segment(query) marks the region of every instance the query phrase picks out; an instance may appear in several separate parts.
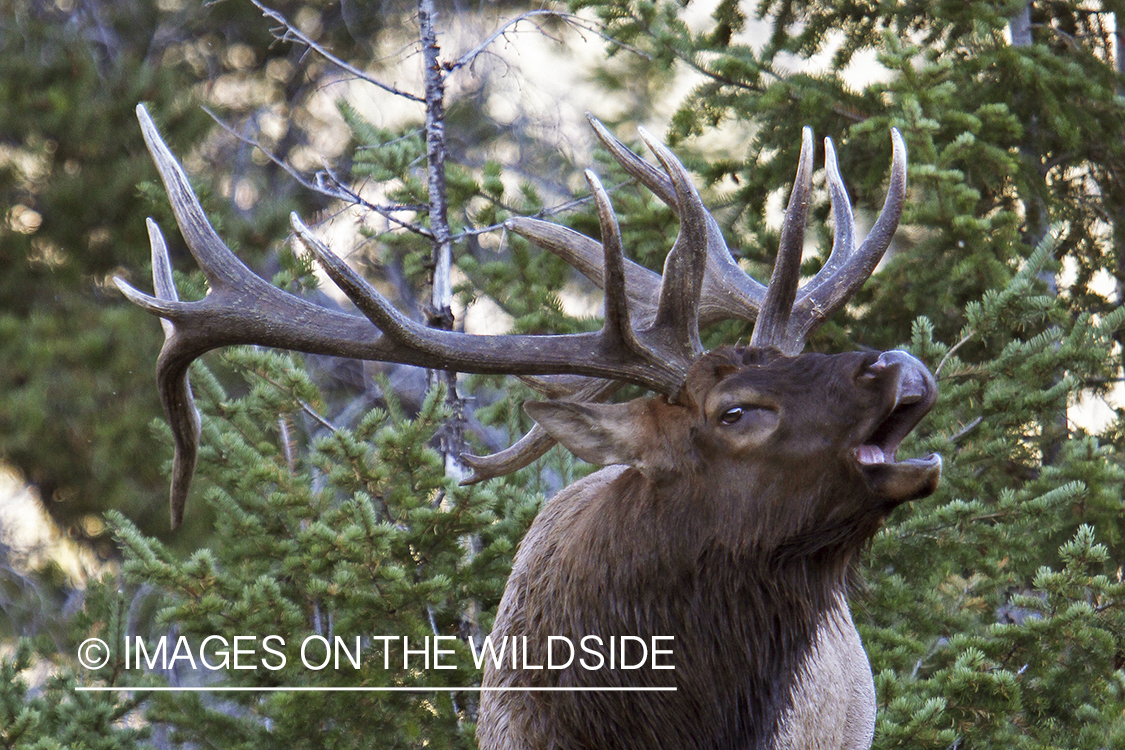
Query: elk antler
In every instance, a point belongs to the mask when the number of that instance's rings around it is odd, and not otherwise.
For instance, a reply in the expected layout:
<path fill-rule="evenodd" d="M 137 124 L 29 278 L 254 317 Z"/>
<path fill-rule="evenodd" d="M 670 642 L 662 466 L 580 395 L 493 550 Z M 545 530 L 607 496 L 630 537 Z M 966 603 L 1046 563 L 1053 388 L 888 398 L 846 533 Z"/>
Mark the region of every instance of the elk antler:
<path fill-rule="evenodd" d="M 186 177 L 142 105 L 136 109 L 144 137 L 169 196 L 178 225 L 211 290 L 202 301 L 179 301 L 164 240 L 157 226 L 149 219 L 155 297 L 137 290 L 119 278 L 114 281 L 129 300 L 162 318 L 166 339 L 157 364 L 158 386 L 176 444 L 170 502 L 173 529 L 181 523 L 198 447 L 199 419 L 188 380 L 189 363 L 209 349 L 236 344 L 257 344 L 312 353 L 407 364 L 465 372 L 529 376 L 578 375 L 565 384 L 553 383 L 575 400 L 604 400 L 622 383 L 634 383 L 674 397 L 690 365 L 702 352 L 699 327 L 726 318 L 759 319 L 754 338 L 792 354 L 802 349 L 804 338 L 856 291 L 877 264 L 891 239 L 901 211 L 905 181 L 905 152 L 895 131 L 891 186 L 881 217 L 859 250 L 853 251 L 854 222 L 830 144 L 826 139 L 828 178 L 837 230 L 830 261 L 794 299 L 811 175 L 811 134 L 806 128 L 798 177 L 787 213 L 780 257 L 768 289 L 744 274 L 731 256 L 718 225 L 704 206 L 684 166 L 663 146 L 642 130 L 641 137 L 661 163 L 662 172 L 633 153 L 591 118 L 596 133 L 620 164 L 680 216 L 681 229 L 660 276 L 625 259 L 616 218 L 605 190 L 591 171 L 586 173 L 601 224 L 601 243 L 545 221 L 511 218 L 506 226 L 567 260 L 605 291 L 605 320 L 601 331 L 584 334 L 479 336 L 428 328 L 406 317 L 310 232 L 295 214 L 290 218 L 296 235 L 365 317 L 325 309 L 268 284 L 237 259 L 210 225 Z M 534 430 L 510 449 L 490 457 L 465 457 L 477 471 L 470 482 L 520 468 L 551 447 L 550 439 Z M 552 387 L 549 378 L 532 381 L 537 388 Z M 773 321 L 761 336 L 762 320 Z"/>
<path fill-rule="evenodd" d="M 825 138 L 826 174 L 835 225 L 834 243 L 828 263 L 798 291 L 799 272 L 812 178 L 812 132 L 804 127 L 797 175 L 783 222 L 781 244 L 768 289 L 742 271 L 732 257 L 716 219 L 700 205 L 706 219 L 706 263 L 699 308 L 700 327 L 730 318 L 755 323 L 751 345 L 776 347 L 788 355 L 800 353 L 808 336 L 850 299 L 872 273 L 889 246 L 901 216 L 906 184 L 906 151 L 898 130 L 892 129 L 892 164 L 889 190 L 878 219 L 860 248 L 856 251 L 854 217 L 839 170 L 831 138 Z M 596 259 L 601 247 L 596 241 L 566 228 L 540 220 L 516 217 L 505 222 L 507 227 L 570 263 L 598 287 L 605 289 L 605 280 Z M 614 137 L 593 116 L 587 116 L 596 134 L 622 167 L 682 217 L 680 200 L 669 176 L 685 172 L 682 165 L 641 128 L 641 137 L 668 172 L 659 171 Z M 537 425 L 511 448 L 488 457 L 462 456 L 475 473 L 464 482 L 470 483 L 512 472 L 541 457 L 555 442 Z M 641 322 L 647 322 L 654 314 L 659 275 L 626 260 L 627 296 Z M 569 400 L 604 400 L 617 389 L 575 379 L 565 397 Z"/>

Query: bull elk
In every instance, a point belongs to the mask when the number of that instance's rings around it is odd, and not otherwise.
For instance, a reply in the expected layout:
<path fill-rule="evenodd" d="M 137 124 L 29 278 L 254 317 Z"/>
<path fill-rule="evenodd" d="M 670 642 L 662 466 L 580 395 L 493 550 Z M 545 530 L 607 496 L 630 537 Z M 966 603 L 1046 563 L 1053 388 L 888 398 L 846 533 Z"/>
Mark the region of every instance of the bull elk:
<path fill-rule="evenodd" d="M 805 128 L 795 185 L 785 214 L 777 260 L 768 287 L 741 271 L 685 169 L 667 148 L 641 132 L 660 168 L 633 153 L 591 118 L 596 135 L 624 169 L 678 214 L 681 229 L 660 276 L 626 259 L 610 199 L 593 173 L 586 173 L 601 225 L 600 242 L 543 220 L 512 218 L 506 227 L 570 262 L 605 292 L 604 326 L 598 332 L 567 335 L 476 336 L 426 328 L 401 313 L 292 217 L 295 233 L 365 317 L 324 309 L 265 283 L 238 260 L 210 226 L 179 165 L 142 107 L 137 113 L 185 241 L 206 275 L 211 292 L 200 302 L 178 301 L 161 232 L 150 220 L 155 297 L 116 280 L 126 297 L 162 319 L 167 338 L 158 363 L 159 388 L 176 442 L 171 498 L 173 526 L 180 524 L 195 462 L 199 423 L 187 377 L 189 362 L 213 347 L 245 343 L 468 372 L 522 375 L 553 400 L 525 404 L 538 426 L 508 451 L 488 457 L 466 457 L 478 480 L 526 465 L 557 440 L 581 459 L 608 467 L 566 488 L 545 504 L 518 551 L 491 635 L 525 643 L 525 661 L 542 665 L 549 638 L 626 637 L 670 644 L 673 669 L 525 669 L 501 659 L 486 666 L 478 727 L 479 744 L 489 750 L 657 748 L 868 748 L 872 739 L 876 703 L 871 670 L 847 606 L 848 580 L 857 554 L 892 508 L 935 491 L 942 465 L 938 455 L 899 461 L 896 449 L 936 401 L 936 381 L 921 363 L 902 351 L 801 354 L 806 337 L 855 293 L 882 258 L 901 217 L 906 177 L 905 147 L 895 131 L 888 198 L 868 237 L 856 248 L 854 220 L 830 139 L 825 139 L 826 177 L 835 224 L 834 248 L 821 271 L 797 288 L 812 176 L 812 136 Z M 699 328 L 731 317 L 755 322 L 750 344 L 703 352 Z M 622 382 L 644 386 L 659 395 L 623 403 L 603 404 Z"/>

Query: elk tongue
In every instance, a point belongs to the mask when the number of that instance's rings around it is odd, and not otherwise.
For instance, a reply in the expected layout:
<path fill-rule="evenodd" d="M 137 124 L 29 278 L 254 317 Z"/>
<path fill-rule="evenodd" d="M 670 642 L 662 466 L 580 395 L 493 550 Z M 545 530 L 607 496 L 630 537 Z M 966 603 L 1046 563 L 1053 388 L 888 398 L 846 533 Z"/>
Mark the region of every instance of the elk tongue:
<path fill-rule="evenodd" d="M 881 464 L 886 461 L 886 456 L 883 450 L 880 446 L 872 444 L 864 444 L 855 449 L 855 454 L 857 459 L 860 464 L 866 465 Z"/>

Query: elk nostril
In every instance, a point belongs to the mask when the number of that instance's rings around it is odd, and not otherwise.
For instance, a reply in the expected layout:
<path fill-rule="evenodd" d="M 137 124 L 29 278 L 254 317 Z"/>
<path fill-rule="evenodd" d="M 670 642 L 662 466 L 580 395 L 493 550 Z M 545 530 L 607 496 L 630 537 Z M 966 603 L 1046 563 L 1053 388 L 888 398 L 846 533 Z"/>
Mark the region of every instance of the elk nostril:
<path fill-rule="evenodd" d="M 889 350 L 881 353 L 875 365 L 883 367 L 896 364 L 911 367 L 924 368 L 921 362 L 915 357 L 907 352 L 900 350 Z"/>
<path fill-rule="evenodd" d="M 872 370 L 878 372 L 885 370 L 888 366 L 902 363 L 904 359 L 908 360 L 911 358 L 907 354 L 898 350 L 885 351 L 881 353 L 878 358 L 871 366 Z"/>
<path fill-rule="evenodd" d="M 884 362 L 882 356 L 880 359 L 864 368 L 859 374 L 859 377 L 865 379 L 872 379 L 879 375 L 886 367 L 886 362 Z"/>

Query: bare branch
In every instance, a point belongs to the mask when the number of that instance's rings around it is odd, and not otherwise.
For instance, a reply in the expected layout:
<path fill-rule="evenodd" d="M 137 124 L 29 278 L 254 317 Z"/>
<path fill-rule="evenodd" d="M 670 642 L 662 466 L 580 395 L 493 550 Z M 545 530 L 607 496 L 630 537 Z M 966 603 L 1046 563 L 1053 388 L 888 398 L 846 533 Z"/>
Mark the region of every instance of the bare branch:
<path fill-rule="evenodd" d="M 950 443 L 955 443 L 972 431 L 981 424 L 983 420 L 983 416 L 977 416 L 967 424 L 960 429 L 948 438 Z"/>
<path fill-rule="evenodd" d="M 425 94 L 425 134 L 430 227 L 433 233 L 431 241 L 431 290 L 428 320 L 431 327 L 451 331 L 455 323 L 452 308 L 452 233 L 448 218 L 448 195 L 446 185 L 446 169 L 447 149 L 444 116 L 445 72 L 439 56 L 440 50 L 437 39 L 436 19 L 437 13 L 434 0 L 418 0 L 419 37 L 423 58 L 423 74 Z M 445 401 L 451 412 L 439 436 L 439 445 L 447 475 L 461 481 L 468 473 L 460 458 L 464 447 L 464 403 L 458 392 L 456 373 L 452 370 L 431 367 L 428 371 L 428 380 L 431 388 L 441 385 L 445 390 Z"/>
<path fill-rule="evenodd" d="M 427 210 L 427 206 L 414 204 L 384 205 L 372 203 L 347 186 L 327 166 L 323 174 L 318 174 L 315 182 L 309 181 L 300 172 L 266 148 L 257 140 L 238 132 L 207 107 L 201 108 L 225 131 L 242 142 L 258 149 L 272 162 L 282 169 L 304 188 L 310 191 L 336 200 L 340 200 L 381 215 L 390 223 L 424 237 L 432 238 L 433 234 L 429 229 L 421 225 L 401 220 L 393 215 L 397 212 L 423 212 Z M 322 175 L 326 173 L 332 182 L 332 186 L 328 186 Z"/>
<path fill-rule="evenodd" d="M 637 48 L 615 39 L 587 20 L 573 14 L 545 9 L 541 9 L 526 12 L 506 22 L 478 45 L 447 66 L 451 72 L 463 67 L 472 65 L 475 60 L 500 38 L 504 37 L 517 26 L 523 22 L 542 17 L 554 18 L 581 32 L 588 32 L 596 35 L 606 41 L 646 59 L 651 59 L 650 55 Z M 536 26 L 538 30 L 542 31 L 542 27 Z"/>
<path fill-rule="evenodd" d="M 279 40 L 291 43 L 295 41 L 303 44 L 339 68 L 359 79 L 397 96 L 419 103 L 424 103 L 423 98 L 377 79 L 337 57 L 302 32 L 285 18 L 281 13 L 263 4 L 258 0 L 250 0 L 265 16 L 284 26 L 285 32 L 277 37 Z"/>
<path fill-rule="evenodd" d="M 448 221 L 448 201 L 445 164 L 447 155 L 444 119 L 444 77 L 439 55 L 435 25 L 436 11 L 432 0 L 420 0 L 418 7 L 425 87 L 426 120 L 425 133 L 429 204 L 428 211 L 432 233 L 433 303 L 435 316 L 451 317 L 448 311 L 451 289 L 447 287 L 452 262 L 451 245 L 451 232 Z M 448 328 L 452 328 L 451 318 Z"/>
<path fill-rule="evenodd" d="M 934 378 L 939 378 L 944 367 L 957 350 L 961 348 L 971 340 L 975 334 L 975 330 L 970 329 L 961 339 L 948 350 L 934 371 Z"/>

